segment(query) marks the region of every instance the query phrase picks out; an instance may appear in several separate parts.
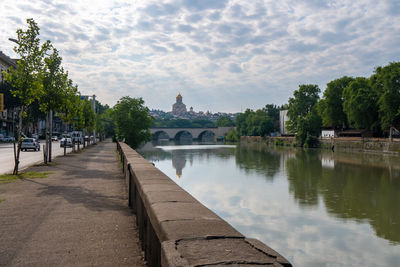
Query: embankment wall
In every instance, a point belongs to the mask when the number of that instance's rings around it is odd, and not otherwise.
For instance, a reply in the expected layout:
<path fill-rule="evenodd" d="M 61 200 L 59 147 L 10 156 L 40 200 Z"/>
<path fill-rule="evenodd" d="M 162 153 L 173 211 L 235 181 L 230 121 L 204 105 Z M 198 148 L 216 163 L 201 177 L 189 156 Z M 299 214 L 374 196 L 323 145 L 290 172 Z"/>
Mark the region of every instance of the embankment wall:
<path fill-rule="evenodd" d="M 332 138 L 330 139 L 320 139 L 320 147 L 324 149 L 333 149 L 336 151 L 344 151 L 367 152 L 381 153 L 400 154 L 400 140 L 394 139 L 390 141 L 386 138 Z M 242 136 L 240 140 L 241 143 L 263 143 L 269 146 L 273 146 L 277 145 L 284 146 L 296 146 L 296 139 L 293 137 L 268 137 L 246 136 Z"/>
<path fill-rule="evenodd" d="M 149 266 L 179 266 L 242 265 L 250 266 L 257 265 L 292 266 L 288 261 L 272 249 L 258 240 L 245 237 L 225 221 L 203 205 L 140 155 L 124 143 L 117 143 L 117 148 L 121 161 L 123 171 L 128 189 L 129 206 L 136 215 L 142 247 Z"/>

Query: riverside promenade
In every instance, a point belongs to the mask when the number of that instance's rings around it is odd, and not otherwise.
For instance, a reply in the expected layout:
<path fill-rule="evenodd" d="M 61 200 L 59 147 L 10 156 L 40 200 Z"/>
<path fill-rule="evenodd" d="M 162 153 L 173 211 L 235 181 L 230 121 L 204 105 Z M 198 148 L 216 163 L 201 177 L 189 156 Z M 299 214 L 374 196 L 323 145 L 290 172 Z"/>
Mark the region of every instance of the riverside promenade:
<path fill-rule="evenodd" d="M 143 253 L 140 247 L 138 231 L 136 227 L 136 216 L 129 210 L 125 182 L 118 160 L 115 143 L 106 141 L 94 146 L 90 146 L 78 153 L 73 153 L 55 158 L 51 166 L 35 166 L 23 171 L 48 173 L 47 178 L 23 179 L 8 183 L 0 183 L 0 266 L 144 266 Z"/>

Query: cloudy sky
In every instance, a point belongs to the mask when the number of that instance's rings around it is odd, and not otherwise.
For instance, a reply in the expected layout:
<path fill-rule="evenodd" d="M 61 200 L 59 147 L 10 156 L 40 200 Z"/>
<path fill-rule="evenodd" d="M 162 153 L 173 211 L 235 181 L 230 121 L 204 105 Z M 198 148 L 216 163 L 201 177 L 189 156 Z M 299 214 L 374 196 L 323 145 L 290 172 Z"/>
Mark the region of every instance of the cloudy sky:
<path fill-rule="evenodd" d="M 50 39 L 63 56 L 63 63 L 73 81 L 77 83 L 82 94 L 96 94 L 101 102 L 113 106 L 121 96 L 143 97 L 148 108 L 170 111 L 178 91 L 183 95 L 183 101 L 188 107 L 193 106 L 195 111 L 201 110 L 235 112 L 250 108 L 260 108 L 269 103 L 284 104 L 301 83 L 318 84 L 322 90 L 330 80 L 344 76 L 370 76 L 376 66 L 382 66 L 394 61 L 400 61 L 400 0 L 394 0 L 280 0 L 254 0 L 250 1 L 234 0 L 175 0 L 165 1 L 155 0 L 0 0 L 0 50 L 9 55 L 15 57 L 9 37 L 15 37 L 17 28 L 26 28 L 26 18 L 34 18 L 39 25 L 42 40 Z"/>

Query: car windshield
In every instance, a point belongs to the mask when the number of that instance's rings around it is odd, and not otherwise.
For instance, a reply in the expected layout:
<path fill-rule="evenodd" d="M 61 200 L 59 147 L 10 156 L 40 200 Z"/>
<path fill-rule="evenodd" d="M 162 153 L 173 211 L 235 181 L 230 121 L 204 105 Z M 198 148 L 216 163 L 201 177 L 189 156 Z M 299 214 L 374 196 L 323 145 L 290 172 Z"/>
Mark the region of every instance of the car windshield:
<path fill-rule="evenodd" d="M 30 142 L 33 142 L 33 139 L 30 139 L 26 138 L 22 141 L 28 143 Z"/>

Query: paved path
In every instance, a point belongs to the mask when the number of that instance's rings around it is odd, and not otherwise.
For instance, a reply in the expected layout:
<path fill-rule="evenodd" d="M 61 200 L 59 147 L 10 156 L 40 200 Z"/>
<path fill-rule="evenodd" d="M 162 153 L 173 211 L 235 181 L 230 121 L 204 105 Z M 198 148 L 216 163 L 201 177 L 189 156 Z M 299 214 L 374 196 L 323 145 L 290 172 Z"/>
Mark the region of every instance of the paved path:
<path fill-rule="evenodd" d="M 104 142 L 90 147 L 79 153 L 56 158 L 54 166 L 33 167 L 26 171 L 42 171 L 51 172 L 47 178 L 41 179 L 27 179 L 0 185 L 0 214 L 0 266 L 145 266 L 136 228 L 135 218 L 127 206 L 126 189 L 115 151 L 115 144 L 110 142 Z"/>

